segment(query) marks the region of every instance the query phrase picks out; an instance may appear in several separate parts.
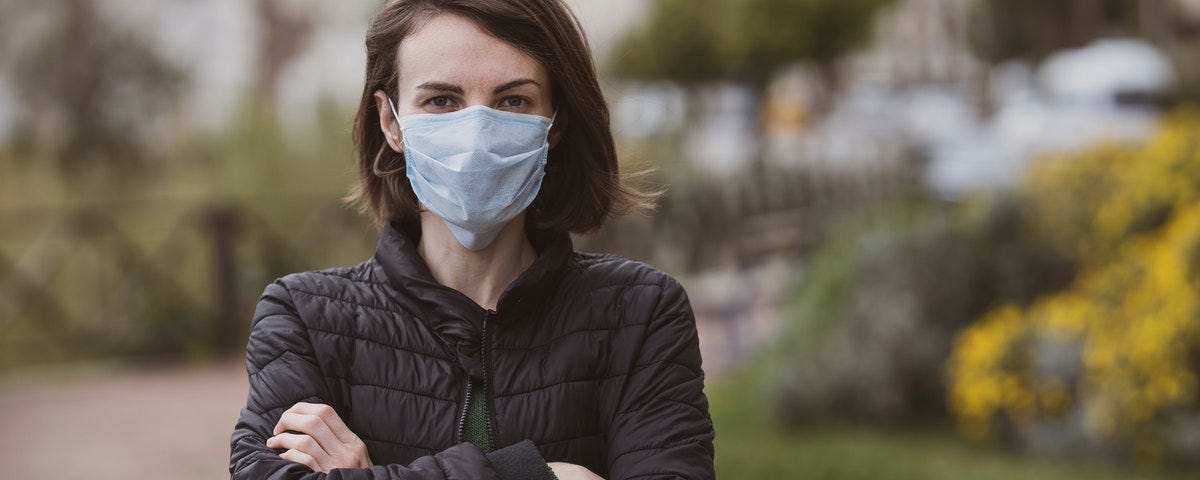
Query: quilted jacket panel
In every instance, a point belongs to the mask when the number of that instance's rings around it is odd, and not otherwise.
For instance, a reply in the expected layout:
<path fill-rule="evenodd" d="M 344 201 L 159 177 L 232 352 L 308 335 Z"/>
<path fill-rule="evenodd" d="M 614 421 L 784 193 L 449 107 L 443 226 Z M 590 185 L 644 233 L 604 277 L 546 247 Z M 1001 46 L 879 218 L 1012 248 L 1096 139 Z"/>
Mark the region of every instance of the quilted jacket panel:
<path fill-rule="evenodd" d="M 486 310 L 462 294 L 435 281 L 410 238 L 389 224 L 384 228 L 374 257 L 355 266 L 290 274 L 266 286 L 254 313 L 245 356 L 250 389 L 231 438 L 230 472 L 234 479 L 415 479 L 502 478 L 488 456 L 461 437 L 460 428 L 467 378 L 489 390 L 493 446 L 502 447 L 530 439 L 545 460 L 581 464 L 604 478 L 713 478 L 713 428 L 703 387 L 704 376 L 693 314 L 685 290 L 670 276 L 652 266 L 615 255 L 575 253 L 568 235 L 531 238 L 540 255 L 504 292 L 495 311 Z M 283 411 L 299 401 L 328 403 L 365 443 L 375 467 L 363 469 L 334 469 L 327 475 L 281 458 L 264 444 Z"/>

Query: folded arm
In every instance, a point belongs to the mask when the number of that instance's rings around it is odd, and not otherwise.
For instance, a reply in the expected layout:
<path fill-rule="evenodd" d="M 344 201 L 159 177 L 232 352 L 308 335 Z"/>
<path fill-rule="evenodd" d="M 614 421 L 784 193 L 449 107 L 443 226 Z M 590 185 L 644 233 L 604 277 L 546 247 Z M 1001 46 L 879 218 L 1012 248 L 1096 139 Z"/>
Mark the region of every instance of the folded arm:
<path fill-rule="evenodd" d="M 410 480 L 442 480 L 451 478 L 508 479 L 539 477 L 528 475 L 541 473 L 550 478 L 545 462 L 531 442 L 527 440 L 486 454 L 472 443 L 463 442 L 436 453 L 418 458 L 409 464 L 376 465 L 363 468 L 333 468 L 327 472 L 315 471 L 306 464 L 283 458 L 275 449 L 267 446 L 267 439 L 274 436 L 284 413 L 299 403 L 329 404 L 330 396 L 307 331 L 296 310 L 289 291 L 278 279 L 266 287 L 255 310 L 246 354 L 249 389 L 246 406 L 242 409 L 231 438 L 230 474 L 233 480 L 401 479 Z"/>

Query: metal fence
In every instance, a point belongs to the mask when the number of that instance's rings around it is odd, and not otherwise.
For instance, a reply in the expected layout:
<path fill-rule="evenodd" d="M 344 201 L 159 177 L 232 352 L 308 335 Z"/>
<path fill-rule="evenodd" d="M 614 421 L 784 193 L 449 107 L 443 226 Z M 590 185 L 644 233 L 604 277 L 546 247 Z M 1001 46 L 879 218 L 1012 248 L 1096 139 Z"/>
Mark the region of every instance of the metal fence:
<path fill-rule="evenodd" d="M 326 196 L 291 195 L 218 203 L 196 203 L 174 200 L 141 200 L 67 207 L 31 207 L 0 210 L 0 358 L 0 367 L 82 358 L 109 357 L 181 357 L 231 353 L 243 348 L 256 295 L 271 279 L 291 271 L 321 268 L 352 259 L 364 260 L 374 247 L 373 233 L 357 216 Z M 268 215 L 262 211 L 285 212 Z"/>

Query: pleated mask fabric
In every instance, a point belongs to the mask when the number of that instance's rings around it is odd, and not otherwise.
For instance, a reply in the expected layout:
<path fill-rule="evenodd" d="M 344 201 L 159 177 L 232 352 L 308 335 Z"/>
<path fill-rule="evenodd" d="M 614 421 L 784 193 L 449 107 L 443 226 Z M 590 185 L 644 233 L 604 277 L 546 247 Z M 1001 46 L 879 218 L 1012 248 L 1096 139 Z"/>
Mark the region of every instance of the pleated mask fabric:
<path fill-rule="evenodd" d="M 548 137 L 554 119 L 536 115 L 504 111 L 477 105 L 446 113 L 423 113 L 397 117 L 403 138 L 406 162 L 405 172 L 418 199 L 431 211 L 443 219 L 454 237 L 466 248 L 473 251 L 481 250 L 494 241 L 506 223 L 524 211 L 536 197 L 544 177 L 549 148 Z M 394 116 L 396 107 L 389 100 Z"/>

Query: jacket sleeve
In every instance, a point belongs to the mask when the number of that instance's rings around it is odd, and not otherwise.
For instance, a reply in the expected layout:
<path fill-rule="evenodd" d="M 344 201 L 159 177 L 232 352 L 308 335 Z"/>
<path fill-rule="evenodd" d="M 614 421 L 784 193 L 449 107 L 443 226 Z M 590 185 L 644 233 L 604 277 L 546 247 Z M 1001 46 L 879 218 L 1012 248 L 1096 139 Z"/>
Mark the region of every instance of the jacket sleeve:
<path fill-rule="evenodd" d="M 651 315 L 646 331 L 617 401 L 617 410 L 611 420 L 607 441 L 608 480 L 632 478 L 715 479 L 713 442 L 715 434 L 703 388 L 704 379 L 695 320 L 686 292 L 674 279 L 668 277 L 662 287 L 660 300 Z"/>
<path fill-rule="evenodd" d="M 231 438 L 230 474 L 232 480 L 403 479 L 431 479 L 468 478 L 493 479 L 538 478 L 525 476 L 532 466 L 534 471 L 549 472 L 545 462 L 532 443 L 528 440 L 484 454 L 475 444 L 464 442 L 431 455 L 420 457 L 408 465 L 393 464 L 359 468 L 336 468 L 327 473 L 315 472 L 304 464 L 288 461 L 278 455 L 284 450 L 268 448 L 266 444 L 283 412 L 299 401 L 330 404 L 329 392 L 306 329 L 294 307 L 290 293 L 280 279 L 267 286 L 255 310 L 246 352 L 246 363 L 249 380 L 249 390 L 246 406 L 242 409 Z"/>

